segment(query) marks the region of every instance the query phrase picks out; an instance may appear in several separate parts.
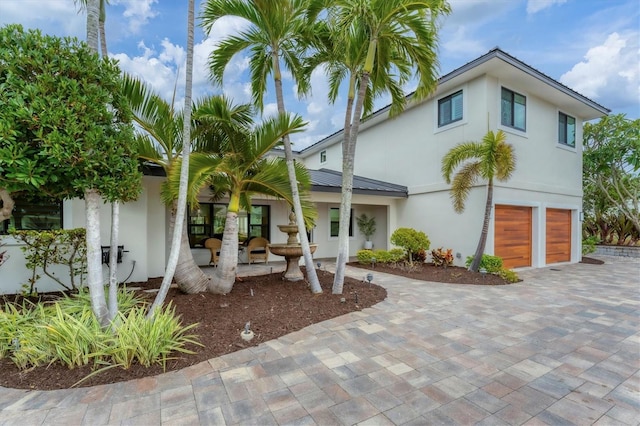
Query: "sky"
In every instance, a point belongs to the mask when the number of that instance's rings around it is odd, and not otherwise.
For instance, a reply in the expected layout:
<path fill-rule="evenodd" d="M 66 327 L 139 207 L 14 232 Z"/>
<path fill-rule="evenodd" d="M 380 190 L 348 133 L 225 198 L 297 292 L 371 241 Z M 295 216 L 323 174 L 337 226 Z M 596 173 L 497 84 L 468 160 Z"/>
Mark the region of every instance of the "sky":
<path fill-rule="evenodd" d="M 636 0 L 449 0 L 453 12 L 443 21 L 439 36 L 439 75 L 444 75 L 497 47 L 616 113 L 623 113 L 633 119 L 640 118 L 640 2 Z M 183 104 L 187 8 L 187 0 L 110 0 L 107 7 L 106 34 L 109 56 L 117 59 L 122 70 L 146 80 L 161 96 L 170 101 L 177 86 L 176 103 Z M 246 24 L 241 19 L 223 18 L 216 23 L 208 36 L 197 26 L 194 53 L 194 99 L 223 92 L 237 103 L 250 102 L 251 97 L 248 79 L 248 58 L 242 54 L 236 55 L 227 67 L 222 87 L 213 86 L 208 76 L 207 59 L 220 40 L 245 28 Z M 321 69 L 312 75 L 312 93 L 304 99 L 297 98 L 291 75 L 284 74 L 285 108 L 301 115 L 308 122 L 307 131 L 292 138 L 294 150 L 300 150 L 341 129 L 344 119 L 344 95 L 334 105 L 327 101 L 328 85 Z M 72 0 L 0 0 L 0 25 L 18 23 L 27 28 L 37 28 L 48 35 L 86 37 L 86 19 Z M 271 85 L 264 101 L 263 117 L 271 115 L 277 110 Z M 376 102 L 376 109 L 388 103 L 389 97 L 383 97 Z M 200 8 L 200 0 L 196 0 L 196 17 Z"/>

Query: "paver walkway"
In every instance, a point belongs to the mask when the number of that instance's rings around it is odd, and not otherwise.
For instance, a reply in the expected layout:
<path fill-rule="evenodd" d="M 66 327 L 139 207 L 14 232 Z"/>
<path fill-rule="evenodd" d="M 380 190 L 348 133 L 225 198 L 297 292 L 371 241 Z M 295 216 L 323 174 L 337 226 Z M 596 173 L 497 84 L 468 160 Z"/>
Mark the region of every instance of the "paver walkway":
<path fill-rule="evenodd" d="M 207 361 L 181 371 L 130 382 L 80 389 L 53 391 L 27 391 L 0 388 L 0 424 L 20 425 L 41 424 L 164 424 L 320 425 L 537 424 L 638 424 L 640 417 L 640 262 L 606 257 L 608 264 L 602 266 L 579 264 L 521 272 L 524 282 L 513 286 L 464 286 L 422 282 L 376 273 L 374 280 L 388 289 L 388 299 L 374 307 L 329 320 L 264 344 Z M 349 275 L 363 277 L 363 270 L 349 268 Z"/>

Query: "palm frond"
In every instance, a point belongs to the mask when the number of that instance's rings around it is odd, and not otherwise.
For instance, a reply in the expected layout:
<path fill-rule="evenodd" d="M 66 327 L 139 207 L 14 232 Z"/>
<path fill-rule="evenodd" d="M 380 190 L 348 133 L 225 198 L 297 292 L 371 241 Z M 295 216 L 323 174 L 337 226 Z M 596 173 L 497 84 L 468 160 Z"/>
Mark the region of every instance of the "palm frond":
<path fill-rule="evenodd" d="M 469 162 L 464 165 L 455 176 L 452 183 L 452 187 L 450 191 L 450 195 L 453 201 L 454 210 L 459 213 L 463 212 L 465 207 L 465 203 L 469 193 L 474 184 L 476 183 L 481 174 L 482 163 L 478 161 L 473 162 Z"/>

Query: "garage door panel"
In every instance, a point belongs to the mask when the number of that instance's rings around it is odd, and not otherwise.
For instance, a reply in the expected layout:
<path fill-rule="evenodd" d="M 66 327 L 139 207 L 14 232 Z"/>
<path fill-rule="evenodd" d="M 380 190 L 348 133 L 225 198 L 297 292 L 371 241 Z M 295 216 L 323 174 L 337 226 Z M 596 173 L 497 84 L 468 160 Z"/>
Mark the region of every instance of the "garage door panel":
<path fill-rule="evenodd" d="M 503 263 L 506 268 L 513 268 L 531 266 L 531 235 L 532 209 L 529 207 L 496 205 L 494 225 L 495 230 L 494 235 L 494 250 L 495 254 L 503 259 Z"/>
<path fill-rule="evenodd" d="M 546 214 L 546 264 L 562 262 L 567 262 L 571 260 L 571 227 L 572 229 L 571 211 L 562 209 L 547 209 Z"/>

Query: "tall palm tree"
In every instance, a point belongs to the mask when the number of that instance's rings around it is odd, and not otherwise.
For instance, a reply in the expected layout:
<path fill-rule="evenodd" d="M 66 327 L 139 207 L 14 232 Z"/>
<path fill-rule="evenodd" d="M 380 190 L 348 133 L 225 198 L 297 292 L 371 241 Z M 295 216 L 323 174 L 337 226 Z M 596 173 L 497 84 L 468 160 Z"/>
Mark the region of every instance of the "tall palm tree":
<path fill-rule="evenodd" d="M 303 131 L 305 124 L 300 117 L 291 118 L 284 114 L 264 122 L 254 129 L 243 132 L 238 131 L 226 138 L 219 152 L 192 153 L 189 180 L 189 200 L 192 205 L 197 205 L 197 195 L 203 187 L 210 186 L 218 194 L 226 194 L 229 198 L 222 244 L 218 266 L 209 285 L 209 292 L 224 294 L 231 292 L 236 277 L 238 258 L 238 213 L 241 208 L 249 211 L 251 206 L 251 197 L 256 194 L 265 195 L 282 199 L 292 204 L 293 198 L 290 188 L 286 161 L 279 157 L 268 157 L 269 151 L 281 145 L 284 135 Z M 296 164 L 296 179 L 307 192 L 310 186 L 310 177 L 304 166 Z M 311 203 L 306 196 L 302 198 L 304 218 L 310 225 L 316 215 Z M 178 178 L 173 170 L 168 177 L 167 193 L 176 194 Z"/>
<path fill-rule="evenodd" d="M 156 94 L 143 82 L 131 76 L 125 76 L 124 81 L 125 92 L 131 104 L 134 115 L 134 119 L 143 131 L 138 137 L 138 154 L 141 159 L 160 165 L 168 176 L 172 174 L 172 170 L 178 166 L 184 139 L 183 113 L 173 109 L 173 102 L 169 103 Z M 195 151 L 216 151 L 220 149 L 215 143 L 220 140 L 214 136 L 233 132 L 234 128 L 243 126 L 251 121 L 251 108 L 247 105 L 234 106 L 230 100 L 222 96 L 212 96 L 196 102 L 193 108 L 193 128 L 191 140 Z M 198 267 L 191 253 L 186 227 L 182 231 L 178 263 L 175 271 L 174 278 L 182 292 L 193 293 L 205 291 L 211 278 Z M 164 200 L 171 206 L 170 223 L 170 233 L 172 233 L 176 222 L 177 205 L 174 201 L 178 197 L 170 197 Z"/>
<path fill-rule="evenodd" d="M 172 240 L 169 256 L 162 283 L 157 295 L 148 313 L 148 317 L 152 318 L 157 309 L 161 307 L 171 284 L 178 264 L 187 202 L 187 194 L 191 132 L 193 64 L 194 42 L 194 0 L 189 0 L 188 5 L 187 36 L 187 42 L 185 94 L 183 113 L 183 128 L 182 135 L 184 139 L 182 145 L 182 162 L 180 170 L 176 217 L 173 229 Z"/>
<path fill-rule="evenodd" d="M 101 200 L 101 196 L 97 189 L 91 188 L 84 191 L 85 204 L 86 224 L 87 266 L 87 284 L 90 291 L 90 296 L 92 309 L 102 327 L 107 327 L 109 323 L 109 311 L 106 302 L 102 278 L 101 255 L 100 228 L 100 218 L 99 213 Z M 98 34 L 99 0 L 87 0 L 86 6 L 87 14 L 87 43 L 91 49 L 98 53 Z"/>
<path fill-rule="evenodd" d="M 296 80 L 301 75 L 302 65 L 300 59 L 307 48 L 306 39 L 305 16 L 307 12 L 308 0 L 206 0 L 201 16 L 202 25 L 207 33 L 211 32 L 212 27 L 217 20 L 225 16 L 233 16 L 241 18 L 249 23 L 250 27 L 237 35 L 227 36 L 211 54 L 209 58 L 211 77 L 217 84 L 222 84 L 224 71 L 234 55 L 246 50 L 251 52 L 250 67 L 253 102 L 262 111 L 264 94 L 267 87 L 267 77 L 273 75 L 278 112 L 282 114 L 286 113 L 282 88 L 281 62 Z M 296 180 L 294 159 L 289 135 L 285 134 L 283 139 L 286 162 L 293 198 L 293 207 L 297 218 L 298 232 L 306 267 L 307 276 L 312 292 L 321 294 L 322 290 L 314 266 L 304 222 L 302 208 Z M 306 93 L 308 89 L 303 80 L 298 80 L 298 93 Z"/>
<path fill-rule="evenodd" d="M 312 59 L 311 67 L 323 62 L 329 68 L 330 98 L 335 99 L 343 79 L 348 78 L 348 91 L 343 140 L 342 191 L 339 228 L 339 245 L 332 293 L 338 294 L 342 293 L 346 263 L 349 251 L 349 229 L 356 144 L 362 115 L 371 111 L 374 98 L 385 92 L 390 93 L 392 100 L 390 114 L 394 116 L 403 110 L 406 102 L 403 87 L 413 79 L 417 79 L 417 87 L 412 98 L 419 100 L 431 94 L 437 83 L 437 61 L 436 57 L 438 18 L 450 12 L 449 4 L 444 0 L 311 0 L 309 18 L 313 19 L 326 7 L 328 18 L 327 43 L 316 59 Z"/>
<path fill-rule="evenodd" d="M 108 57 L 107 53 L 106 34 L 105 30 L 106 14 L 106 7 L 109 3 L 109 0 L 99 0 L 98 30 L 99 36 L 100 50 L 102 57 Z M 87 7 L 88 0 L 74 0 L 74 3 L 80 4 L 80 11 L 84 11 Z"/>
<path fill-rule="evenodd" d="M 451 149 L 443 158 L 441 170 L 444 178 L 448 184 L 453 183 L 450 193 L 455 211 L 459 213 L 464 211 L 467 197 L 471 189 L 479 179 L 487 180 L 487 196 L 482 230 L 473 261 L 469 269 L 477 272 L 484 252 L 491 214 L 493 199 L 494 178 L 500 181 L 508 181 L 516 167 L 516 158 L 512 146 L 506 142 L 506 134 L 501 130 L 496 133 L 489 131 L 483 138 L 481 143 L 475 142 L 468 142 L 460 144 Z M 452 179 L 453 172 L 460 166 L 460 168 Z"/>

